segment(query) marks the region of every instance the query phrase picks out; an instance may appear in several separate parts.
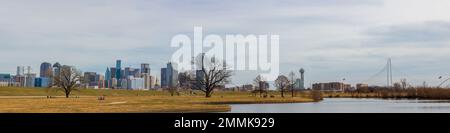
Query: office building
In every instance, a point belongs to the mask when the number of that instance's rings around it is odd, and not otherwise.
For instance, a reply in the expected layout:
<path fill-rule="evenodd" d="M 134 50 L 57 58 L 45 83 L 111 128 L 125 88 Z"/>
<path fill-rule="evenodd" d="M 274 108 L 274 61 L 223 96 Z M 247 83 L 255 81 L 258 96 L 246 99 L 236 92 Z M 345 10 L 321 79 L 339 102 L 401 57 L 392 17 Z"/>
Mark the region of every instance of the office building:
<path fill-rule="evenodd" d="M 136 77 L 140 77 L 141 73 L 140 74 L 140 69 L 127 67 L 124 69 L 124 74 L 123 72 L 124 77 L 122 78 L 128 78 L 130 76 Z"/>
<path fill-rule="evenodd" d="M 166 74 L 167 74 L 166 78 L 168 79 L 166 79 L 168 82 L 168 87 L 173 88 L 173 87 L 177 87 L 178 85 L 178 71 L 174 69 L 173 65 L 170 61 L 167 65 Z"/>
<path fill-rule="evenodd" d="M 122 71 L 121 64 L 121 60 L 116 60 L 116 64 L 115 73 L 114 72 L 115 76 L 115 77 L 117 81 L 117 88 L 122 88 Z"/>
<path fill-rule="evenodd" d="M 110 69 L 111 75 L 110 75 L 112 80 L 112 78 L 115 78 L 117 79 L 116 75 L 117 71 L 115 67 L 111 67 Z"/>
<path fill-rule="evenodd" d="M 152 88 L 152 84 L 151 86 L 152 82 L 152 76 L 151 75 L 146 73 L 142 73 L 141 79 L 142 77 L 144 81 L 144 89 L 148 90 Z"/>
<path fill-rule="evenodd" d="M 57 63 L 53 64 L 53 76 L 57 77 L 60 76 L 61 69 L 62 67 L 60 63 L 56 62 Z"/>
<path fill-rule="evenodd" d="M 52 66 L 53 65 L 47 62 L 45 62 L 41 64 L 40 69 L 40 77 L 48 77 L 46 78 L 52 77 L 53 73 Z"/>
<path fill-rule="evenodd" d="M 39 78 L 35 78 L 35 84 L 34 82 L 35 86 L 34 84 L 35 87 L 46 88 L 50 86 L 50 79 L 47 77 L 37 77 Z"/>
<path fill-rule="evenodd" d="M 369 85 L 364 83 L 360 83 L 356 84 L 356 89 L 359 90 L 365 90 L 369 89 Z"/>
<path fill-rule="evenodd" d="M 143 63 L 141 65 L 141 70 L 140 70 L 142 74 L 150 74 L 151 72 L 151 70 L 149 64 Z"/>
<path fill-rule="evenodd" d="M 161 82 L 160 87 L 163 88 L 168 88 L 168 80 L 167 75 L 168 77 L 167 72 L 167 68 L 161 68 Z"/>
<path fill-rule="evenodd" d="M 314 90 L 327 91 L 337 91 L 341 92 L 344 91 L 349 90 L 351 89 L 351 85 L 350 84 L 346 84 L 341 82 L 330 82 L 328 83 L 317 83 L 313 84 L 313 88 Z"/>
<path fill-rule="evenodd" d="M 25 73 L 25 80 L 23 86 L 26 87 L 35 87 L 35 84 L 36 74 L 31 73 L 27 73 L 26 75 Z"/>
<path fill-rule="evenodd" d="M 111 88 L 111 80 L 112 80 L 110 68 L 107 68 L 105 73 L 104 82 L 104 88 Z"/>
<path fill-rule="evenodd" d="M 18 66 L 17 69 L 16 76 L 24 76 L 25 72 L 24 74 L 25 68 L 24 66 Z"/>
<path fill-rule="evenodd" d="M 97 87 L 100 88 L 107 88 L 106 85 L 106 83 L 105 76 L 98 74 L 96 75 Z"/>
<path fill-rule="evenodd" d="M 83 80 L 85 84 L 86 87 L 89 88 L 94 88 L 98 87 L 98 82 L 99 82 L 97 78 L 98 78 L 97 75 L 97 73 L 95 72 L 85 72 L 84 75 L 84 80 Z"/>
<path fill-rule="evenodd" d="M 171 88 L 178 87 L 178 71 L 174 69 L 173 65 L 170 61 L 168 64 L 167 62 L 167 67 L 161 69 L 161 88 Z"/>
<path fill-rule="evenodd" d="M 144 87 L 144 79 L 142 78 L 138 78 L 131 76 L 127 78 L 127 89 L 134 90 L 140 90 L 144 89 L 145 85 Z"/>
<path fill-rule="evenodd" d="M 116 68 L 115 77 L 117 79 L 121 79 L 122 78 L 122 74 L 120 73 L 122 73 L 121 64 L 121 60 L 117 60 L 116 62 L 116 66 L 115 70 Z"/>
<path fill-rule="evenodd" d="M 10 74 L 0 74 L 0 86 L 11 86 L 11 85 L 13 81 L 13 80 Z"/>

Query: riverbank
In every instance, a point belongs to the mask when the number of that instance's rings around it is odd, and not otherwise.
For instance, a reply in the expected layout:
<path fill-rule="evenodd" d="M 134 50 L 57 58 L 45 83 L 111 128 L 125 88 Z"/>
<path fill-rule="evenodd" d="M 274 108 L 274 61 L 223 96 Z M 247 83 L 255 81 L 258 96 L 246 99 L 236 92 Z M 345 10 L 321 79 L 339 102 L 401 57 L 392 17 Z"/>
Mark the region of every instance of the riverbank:
<path fill-rule="evenodd" d="M 255 96 L 248 92 L 218 92 L 210 98 L 206 98 L 202 95 L 187 95 L 187 93 L 180 93 L 180 96 L 170 96 L 169 92 L 157 91 L 138 91 L 116 90 L 80 90 L 76 92 L 69 98 L 62 98 L 63 94 L 44 89 L 28 88 L 0 88 L 0 112 L 5 113 L 186 113 L 209 112 L 227 112 L 231 110 L 230 104 L 254 104 L 277 103 L 294 103 L 313 102 L 312 98 L 298 97 L 287 97 L 283 98 L 275 93 L 271 94 L 274 98 L 264 98 Z M 106 95 L 106 100 L 100 100 L 96 98 L 101 95 Z M 53 98 L 47 98 L 50 92 Z"/>

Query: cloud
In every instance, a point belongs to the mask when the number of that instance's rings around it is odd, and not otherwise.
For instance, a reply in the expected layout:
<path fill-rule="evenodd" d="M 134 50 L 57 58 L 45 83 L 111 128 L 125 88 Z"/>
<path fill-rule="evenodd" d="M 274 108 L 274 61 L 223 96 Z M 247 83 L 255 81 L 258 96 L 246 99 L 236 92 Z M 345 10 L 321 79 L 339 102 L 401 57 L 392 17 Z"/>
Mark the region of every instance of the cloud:
<path fill-rule="evenodd" d="M 445 73 L 450 64 L 445 62 L 450 54 L 448 39 L 450 16 L 448 15 L 450 2 L 445 0 L 436 0 L 432 2 L 420 0 L 348 0 L 344 1 L 328 0 L 315 1 L 307 0 L 261 0 L 231 1 L 194 0 L 190 1 L 168 0 L 95 0 L 70 0 L 66 1 L 50 0 L 31 1 L 23 0 L 0 0 L 0 57 L 11 57 L 0 62 L 0 72 L 13 73 L 16 65 L 32 65 L 35 69 L 44 61 L 72 64 L 86 71 L 104 72 L 107 66 L 114 66 L 114 59 L 123 59 L 124 64 L 137 67 L 140 62 L 150 63 L 155 74 L 159 74 L 159 70 L 170 57 L 174 49 L 169 47 L 170 39 L 178 33 L 192 35 L 194 26 L 204 26 L 204 34 L 217 34 L 222 36 L 226 34 L 280 34 L 280 41 L 282 74 L 304 67 L 307 71 L 307 82 L 330 81 L 339 80 L 345 77 L 352 83 L 363 81 L 383 67 L 387 58 L 393 58 L 395 66 L 409 74 L 422 77 L 418 80 L 429 80 L 441 73 Z M 257 75 L 253 73 L 243 73 L 235 77 L 234 84 L 248 83 Z"/>
<path fill-rule="evenodd" d="M 422 23 L 406 24 L 375 28 L 367 33 L 370 36 L 374 39 L 375 43 L 385 44 L 388 43 L 416 44 L 425 44 L 422 46 L 431 46 L 436 47 L 436 44 L 448 42 L 450 38 L 447 37 L 450 35 L 450 22 L 424 22 Z M 435 45 L 426 45 L 426 43 L 432 43 Z"/>

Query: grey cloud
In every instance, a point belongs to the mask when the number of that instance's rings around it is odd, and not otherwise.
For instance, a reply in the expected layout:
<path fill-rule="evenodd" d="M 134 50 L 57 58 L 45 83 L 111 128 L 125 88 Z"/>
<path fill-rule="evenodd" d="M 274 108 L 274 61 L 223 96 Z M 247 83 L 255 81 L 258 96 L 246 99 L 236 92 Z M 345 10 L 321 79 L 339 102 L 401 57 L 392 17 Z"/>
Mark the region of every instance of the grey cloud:
<path fill-rule="evenodd" d="M 392 21 L 394 17 L 388 16 L 393 12 L 398 14 L 397 10 L 385 9 L 390 0 L 257 0 L 235 1 L 191 0 L 190 1 L 176 0 L 69 0 L 64 1 L 52 0 L 41 0 L 37 1 L 23 0 L 0 0 L 0 56 L 4 57 L 21 52 L 10 60 L 0 62 L 0 72 L 14 72 L 15 65 L 35 65 L 35 69 L 43 61 L 53 62 L 58 61 L 70 64 L 75 64 L 86 71 L 93 71 L 102 72 L 119 58 L 132 65 L 142 62 L 150 62 L 156 72 L 168 60 L 175 49 L 169 47 L 171 37 L 177 34 L 186 34 L 192 36 L 193 26 L 204 26 L 204 34 L 216 34 L 223 35 L 228 33 L 247 34 L 279 34 L 281 38 L 281 65 L 283 74 L 300 67 L 308 68 L 308 81 L 335 80 L 345 75 L 354 75 L 362 79 L 372 71 L 377 71 L 379 64 L 383 64 L 386 58 L 391 56 L 397 60 L 402 60 L 400 68 L 407 70 L 431 70 L 437 73 L 450 65 L 446 63 L 435 63 L 449 56 L 446 52 L 449 48 L 447 36 L 450 28 L 448 21 L 441 21 L 442 17 L 431 18 L 419 14 L 417 20 L 406 22 L 400 20 Z M 238 84 L 251 82 L 254 75 L 239 74 L 234 81 Z M 439 65 L 441 67 L 433 67 L 427 64 Z M 424 23 L 423 19 L 434 21 Z M 417 69 L 407 69 L 409 65 Z M 387 27 L 377 25 L 381 23 Z M 425 3 L 422 7 L 428 7 Z"/>
<path fill-rule="evenodd" d="M 396 44 L 404 44 L 409 45 L 407 44 L 418 46 L 420 45 L 425 46 L 434 46 L 432 47 L 440 46 L 444 42 L 450 41 L 450 22 L 425 22 L 423 23 L 405 24 L 383 27 L 379 27 L 368 30 L 366 34 L 373 39 L 374 43 L 384 44 L 384 47 L 386 43 L 395 45 Z"/>

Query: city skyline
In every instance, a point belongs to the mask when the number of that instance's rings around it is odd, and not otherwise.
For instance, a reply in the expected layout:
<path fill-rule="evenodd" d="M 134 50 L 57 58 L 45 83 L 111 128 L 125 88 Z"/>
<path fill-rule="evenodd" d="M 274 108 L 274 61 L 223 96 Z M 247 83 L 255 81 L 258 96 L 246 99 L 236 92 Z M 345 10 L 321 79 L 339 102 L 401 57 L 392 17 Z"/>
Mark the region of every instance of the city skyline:
<path fill-rule="evenodd" d="M 306 85 L 316 82 L 339 81 L 343 78 L 348 82 L 353 84 L 364 81 L 384 67 L 387 58 L 392 58 L 393 76 L 396 81 L 404 77 L 418 85 L 425 81 L 432 85 L 440 83 L 438 76 L 450 75 L 446 68 L 450 67 L 450 60 L 444 57 L 450 56 L 450 45 L 447 37 L 450 32 L 450 16 L 447 16 L 449 1 L 430 2 L 413 0 L 354 0 L 335 2 L 331 1 L 311 2 L 304 0 L 286 0 L 282 2 L 264 1 L 247 1 L 238 3 L 222 1 L 213 2 L 202 0 L 187 3 L 175 1 L 153 1 L 149 2 L 139 1 L 74 1 L 70 2 L 40 1 L 19 1 L 4 1 L 0 7 L 0 14 L 4 19 L 0 19 L 0 56 L 9 58 L 0 62 L 0 73 L 15 73 L 17 66 L 31 66 L 35 72 L 39 70 L 39 65 L 43 62 L 58 62 L 75 66 L 84 71 L 104 73 L 106 67 L 114 66 L 117 59 L 124 60 L 122 67 L 132 66 L 139 67 L 142 62 L 149 63 L 152 70 L 157 70 L 151 75 L 160 75 L 159 70 L 164 67 L 176 49 L 169 46 L 171 37 L 180 33 L 191 34 L 193 27 L 197 25 L 203 26 L 206 33 L 222 35 L 227 33 L 252 34 L 263 34 L 272 33 L 280 35 L 280 58 L 281 74 L 287 75 L 291 71 L 297 72 L 301 67 L 306 69 Z M 233 84 L 249 84 L 257 74 L 250 72 L 238 72 L 233 78 Z"/>

